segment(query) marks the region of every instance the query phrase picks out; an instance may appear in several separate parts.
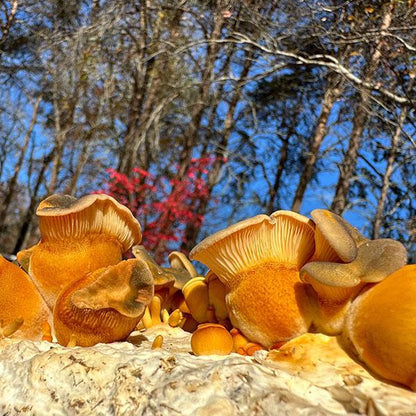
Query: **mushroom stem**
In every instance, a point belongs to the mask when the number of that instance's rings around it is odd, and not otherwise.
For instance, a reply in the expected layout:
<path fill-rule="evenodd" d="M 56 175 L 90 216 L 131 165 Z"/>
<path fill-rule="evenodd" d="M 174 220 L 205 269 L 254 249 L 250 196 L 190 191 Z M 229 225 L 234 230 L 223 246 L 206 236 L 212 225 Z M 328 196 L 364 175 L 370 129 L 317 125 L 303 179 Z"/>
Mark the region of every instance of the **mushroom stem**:
<path fill-rule="evenodd" d="M 24 322 L 23 318 L 18 318 L 5 326 L 0 328 L 0 338 L 4 338 L 8 337 L 17 331 L 22 326 Z"/>

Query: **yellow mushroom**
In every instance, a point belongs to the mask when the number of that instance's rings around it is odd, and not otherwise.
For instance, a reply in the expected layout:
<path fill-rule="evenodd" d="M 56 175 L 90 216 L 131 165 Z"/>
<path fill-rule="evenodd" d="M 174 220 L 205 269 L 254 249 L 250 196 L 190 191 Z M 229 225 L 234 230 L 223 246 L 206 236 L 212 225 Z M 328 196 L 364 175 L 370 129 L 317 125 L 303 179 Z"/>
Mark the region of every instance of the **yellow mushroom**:
<path fill-rule="evenodd" d="M 101 195 L 88 195 L 78 199 L 65 195 L 53 195 L 41 202 L 37 210 L 41 239 L 39 243 L 31 248 L 18 253 L 18 260 L 31 276 L 48 305 L 52 309 L 59 293 L 67 284 L 90 272 L 106 266 L 116 264 L 122 260 L 122 255 L 133 245 L 141 241 L 141 227 L 130 211 L 110 196 Z"/>
<path fill-rule="evenodd" d="M 416 265 L 408 265 L 399 269 L 379 283 L 371 287 L 355 299 L 348 311 L 343 335 L 344 343 L 348 348 L 352 348 L 355 355 L 377 374 L 385 378 L 409 386 L 416 392 Z"/>
<path fill-rule="evenodd" d="M 238 223 L 205 239 L 191 251 L 190 258 L 200 261 L 210 268 L 226 287 L 226 303 L 232 325 L 237 328 L 249 339 L 266 347 L 290 339 L 307 331 L 311 321 L 310 307 L 304 284 L 299 280 L 299 270 L 314 253 L 314 225 L 312 221 L 298 214 L 287 211 L 277 211 L 270 216 L 260 215 Z"/>
<path fill-rule="evenodd" d="M 58 342 L 63 345 L 67 345 L 72 335 L 76 340 L 76 346 L 89 346 L 101 342 L 106 343 L 126 339 L 143 316 L 146 307 L 153 298 L 153 277 L 145 263 L 136 259 L 124 260 L 116 265 L 106 267 L 87 274 L 78 280 L 71 282 L 59 295 L 54 310 L 54 328 Z"/>
<path fill-rule="evenodd" d="M 137 245 L 132 248 L 133 255 L 137 258 L 145 262 L 153 275 L 155 295 L 150 304 L 147 308 L 141 324 L 145 329 L 163 323 L 169 322 L 169 313 L 179 308 L 184 303 L 184 299 L 181 290 L 186 283 L 192 276 L 196 275 L 196 271 L 184 254 L 177 252 L 172 252 L 168 257 L 171 267 L 163 267 L 157 264 L 147 251 L 142 245 Z"/>
<path fill-rule="evenodd" d="M 233 348 L 233 339 L 229 332 L 222 325 L 211 323 L 200 324 L 192 335 L 191 340 L 191 346 L 192 350 L 195 355 L 226 355 L 230 354 Z"/>
<path fill-rule="evenodd" d="M 325 210 L 316 210 L 312 212 L 312 217 L 316 225 L 315 238 L 315 253 L 308 263 L 301 269 L 300 277 L 302 281 L 312 286 L 314 293 L 310 293 L 312 299 L 316 293 L 316 303 L 313 325 L 314 329 L 329 335 L 335 335 L 340 333 L 343 326 L 345 314 L 351 302 L 366 284 L 380 281 L 406 263 L 406 251 L 403 245 L 396 241 L 390 239 L 368 240 L 343 219 L 337 215 Z"/>
<path fill-rule="evenodd" d="M 50 311 L 43 300 L 35 286 L 26 273 L 16 265 L 6 260 L 4 257 L 0 256 L 0 320 L 6 328 L 3 329 L 9 336 L 34 340 L 40 340 L 43 334 L 42 330 L 45 322 L 51 321 L 51 315 Z"/>

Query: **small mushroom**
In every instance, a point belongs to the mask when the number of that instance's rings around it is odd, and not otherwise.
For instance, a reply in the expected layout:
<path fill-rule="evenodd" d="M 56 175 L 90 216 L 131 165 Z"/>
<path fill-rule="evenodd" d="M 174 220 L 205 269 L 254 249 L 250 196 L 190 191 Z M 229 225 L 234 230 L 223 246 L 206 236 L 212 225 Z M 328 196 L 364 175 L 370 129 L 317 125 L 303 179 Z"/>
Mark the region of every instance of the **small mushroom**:
<path fill-rule="evenodd" d="M 212 271 L 209 271 L 205 277 L 195 277 L 186 283 L 182 290 L 186 304 L 190 313 L 195 320 L 200 323 L 211 322 L 216 322 L 225 325 L 227 324 L 228 316 L 228 312 L 226 304 L 226 288 L 225 286 Z"/>
<path fill-rule="evenodd" d="M 409 386 L 416 392 L 416 265 L 407 265 L 394 272 L 378 284 L 371 286 L 355 299 L 348 311 L 343 336 L 345 347 L 352 348 L 352 352 L 372 370 L 379 375 L 389 380 Z"/>
<path fill-rule="evenodd" d="M 199 323 L 203 323 L 208 321 L 208 307 L 209 305 L 208 288 L 204 277 L 198 276 L 200 277 L 195 277 L 186 283 L 182 290 L 184 297 L 186 303 L 193 318 Z"/>
<path fill-rule="evenodd" d="M 292 338 L 307 331 L 312 319 L 309 302 L 305 289 L 299 278 L 299 270 L 314 253 L 314 225 L 312 221 L 298 214 L 287 211 L 277 211 L 270 216 L 260 215 L 238 223 L 205 239 L 191 251 L 190 258 L 205 263 L 227 288 L 226 302 L 232 325 L 237 328 L 250 340 L 267 347 Z"/>
<path fill-rule="evenodd" d="M 200 324 L 192 335 L 191 340 L 191 346 L 192 350 L 195 355 L 226 355 L 230 354 L 233 348 L 233 339 L 229 332 L 222 325 L 211 323 Z"/>
<path fill-rule="evenodd" d="M 191 263 L 183 253 L 173 252 L 169 255 L 169 260 L 171 267 L 163 267 L 157 264 L 147 251 L 142 245 L 137 245 L 132 248 L 133 255 L 147 264 L 154 278 L 154 284 L 155 296 L 144 314 L 142 325 L 146 328 L 168 322 L 169 318 L 169 311 L 178 309 L 184 303 L 184 299 L 181 290 L 186 283 L 197 273 Z M 163 319 L 162 314 L 167 314 L 166 319 Z"/>
<path fill-rule="evenodd" d="M 122 261 L 118 264 L 96 270 L 69 284 L 59 295 L 54 310 L 54 326 L 58 342 L 63 345 L 67 345 L 72 333 L 76 340 L 76 345 L 83 346 L 90 346 L 100 342 L 112 342 L 126 339 L 143 316 L 146 307 L 153 298 L 153 277 L 144 261 L 133 259 Z"/>
<path fill-rule="evenodd" d="M 44 323 L 51 320 L 51 313 L 35 286 L 26 273 L 16 265 L 8 261 L 2 256 L 0 256 L 0 320 L 5 326 L 4 330 L 9 336 L 34 340 L 40 340 L 42 337 L 42 330 Z"/>
<path fill-rule="evenodd" d="M 49 307 L 52 309 L 59 293 L 67 284 L 90 272 L 106 266 L 116 264 L 122 260 L 122 255 L 133 245 L 141 241 L 141 227 L 130 211 L 111 197 L 106 195 L 88 195 L 78 199 L 65 195 L 51 195 L 40 203 L 37 212 L 41 237 L 41 241 L 30 249 L 18 253 L 18 259 L 34 281 Z"/>
<path fill-rule="evenodd" d="M 315 314 L 313 322 L 315 329 L 329 335 L 339 334 L 342 329 L 345 313 L 351 301 L 362 289 L 366 283 L 380 281 L 406 263 L 406 249 L 398 242 L 390 239 L 368 240 L 343 219 L 337 215 L 325 210 L 316 210 L 312 212 L 312 217 L 316 225 L 315 240 L 316 249 L 312 258 L 301 270 L 300 277 L 302 281 L 312 286 L 317 298 Z"/>

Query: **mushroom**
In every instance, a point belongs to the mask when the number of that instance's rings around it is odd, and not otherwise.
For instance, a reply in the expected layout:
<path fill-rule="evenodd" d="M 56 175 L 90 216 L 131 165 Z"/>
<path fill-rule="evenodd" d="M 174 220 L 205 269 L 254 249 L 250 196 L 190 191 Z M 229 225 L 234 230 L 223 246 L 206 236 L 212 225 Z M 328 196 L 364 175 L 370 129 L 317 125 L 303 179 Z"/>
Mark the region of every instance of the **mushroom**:
<path fill-rule="evenodd" d="M 233 348 L 233 339 L 229 332 L 222 325 L 211 323 L 200 324 L 192 335 L 191 340 L 191 346 L 192 350 L 195 355 L 226 355 L 230 354 Z"/>
<path fill-rule="evenodd" d="M 66 195 L 57 194 L 49 197 L 40 203 L 37 212 L 41 236 L 40 242 L 29 250 L 25 250 L 18 253 L 18 260 L 33 279 L 51 310 L 59 293 L 67 284 L 85 274 L 106 266 L 116 264 L 122 260 L 122 255 L 133 245 L 141 241 L 141 227 L 130 211 L 111 197 L 104 194 L 88 195 L 79 199 Z"/>
<path fill-rule="evenodd" d="M 302 281 L 311 285 L 316 293 L 316 307 L 313 323 L 314 329 L 329 335 L 339 334 L 342 329 L 345 313 L 354 297 L 359 293 L 366 284 L 380 281 L 406 263 L 406 251 L 403 245 L 396 241 L 389 239 L 368 240 L 343 219 L 337 215 L 325 210 L 316 210 L 312 212 L 312 217 L 316 225 L 315 240 L 316 249 L 312 258 L 301 270 L 300 277 Z"/>
<path fill-rule="evenodd" d="M 182 252 L 172 252 L 168 257 L 171 267 L 163 267 L 157 264 L 142 245 L 137 245 L 132 248 L 133 255 L 147 264 L 154 278 L 154 286 L 155 296 L 146 310 L 142 323 L 145 328 L 169 322 L 169 311 L 179 309 L 184 302 L 183 296 L 181 290 L 188 280 L 197 274 L 191 263 Z"/>
<path fill-rule="evenodd" d="M 42 339 L 44 323 L 51 320 L 51 313 L 33 283 L 25 272 L 16 265 L 8 261 L 2 256 L 0 256 L 0 320 L 5 326 L 3 329 L 3 335 L 34 340 L 38 340 Z"/>
<path fill-rule="evenodd" d="M 186 304 L 190 313 L 195 320 L 200 323 L 209 322 L 216 322 L 221 324 L 227 326 L 228 312 L 226 305 L 226 287 L 212 271 L 208 271 L 205 277 L 195 277 L 186 283 L 182 290 Z"/>
<path fill-rule="evenodd" d="M 136 326 L 145 312 L 145 308 L 153 298 L 153 277 L 145 262 L 137 259 L 129 259 L 122 262 L 87 273 L 79 279 L 70 283 L 59 295 L 54 310 L 54 326 L 57 339 L 60 344 L 67 345 L 70 340 L 72 334 L 75 338 L 77 346 L 90 346 L 100 342 L 106 343 L 126 339 Z"/>
<path fill-rule="evenodd" d="M 190 258 L 205 263 L 226 287 L 226 302 L 232 324 L 242 332 L 249 340 L 268 347 L 306 332 L 311 322 L 310 307 L 304 284 L 299 280 L 299 270 L 314 253 L 314 225 L 312 221 L 301 215 L 287 211 L 277 211 L 270 216 L 260 215 L 240 222 L 205 239 L 191 251 Z"/>
<path fill-rule="evenodd" d="M 371 286 L 355 299 L 348 311 L 343 336 L 344 345 L 373 371 L 386 379 L 406 385 L 416 391 L 416 265 L 407 265 L 394 272 L 378 284 Z"/>
<path fill-rule="evenodd" d="M 232 351 L 245 356 L 253 356 L 256 351 L 264 349 L 261 345 L 254 343 L 250 342 L 238 329 L 232 328 L 230 332 L 233 340 L 233 349 Z"/>

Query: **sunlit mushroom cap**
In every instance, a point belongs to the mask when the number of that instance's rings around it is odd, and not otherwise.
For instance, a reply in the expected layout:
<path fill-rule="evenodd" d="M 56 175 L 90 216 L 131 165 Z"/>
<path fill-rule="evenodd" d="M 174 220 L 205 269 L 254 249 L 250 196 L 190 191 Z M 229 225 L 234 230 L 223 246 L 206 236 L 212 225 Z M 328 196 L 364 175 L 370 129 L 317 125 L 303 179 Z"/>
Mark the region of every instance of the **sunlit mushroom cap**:
<path fill-rule="evenodd" d="M 66 345 L 73 334 L 77 345 L 86 346 L 93 345 L 99 342 L 111 342 L 125 339 L 133 330 L 144 314 L 146 306 L 150 303 L 153 297 L 153 277 L 145 262 L 137 259 L 129 259 L 113 265 L 99 269 L 87 274 L 83 277 L 70 283 L 60 294 L 56 302 L 54 310 L 54 325 L 57 339 L 62 345 Z"/>
<path fill-rule="evenodd" d="M 159 266 L 147 251 L 143 245 L 136 245 L 132 247 L 132 252 L 135 258 L 139 259 L 145 262 L 152 273 L 154 282 L 155 290 L 159 290 L 166 287 L 172 287 L 175 283 L 175 275 L 169 269 Z"/>
<path fill-rule="evenodd" d="M 143 245 L 137 245 L 132 248 L 133 255 L 137 258 L 145 261 L 153 274 L 154 278 L 155 289 L 158 290 L 167 287 L 173 287 L 176 289 L 182 289 L 185 284 L 193 277 L 198 276 L 193 266 L 183 253 L 174 251 L 168 257 L 171 267 L 163 267 L 156 263 L 156 262 L 147 251 Z"/>
<path fill-rule="evenodd" d="M 416 265 L 407 265 L 394 272 L 379 283 L 373 286 L 359 296 L 348 310 L 344 335 L 344 345 L 353 345 L 353 352 L 374 371 L 383 377 L 409 386 L 416 392 Z"/>
<path fill-rule="evenodd" d="M 405 247 L 397 241 L 390 239 L 377 239 L 379 240 L 368 241 L 359 246 L 357 256 L 355 260 L 349 263 L 319 262 L 311 262 L 306 264 L 301 270 L 301 279 L 307 282 L 311 282 L 308 276 L 322 284 L 333 287 L 352 287 L 357 285 L 361 282 L 375 283 L 380 281 L 392 273 L 406 264 L 407 254 Z"/>
<path fill-rule="evenodd" d="M 321 209 L 312 210 L 311 216 L 316 226 L 315 241 L 315 247 L 314 260 L 349 262 L 353 261 L 357 255 L 357 246 L 352 236 L 346 221 L 339 216 L 327 210 Z"/>
<path fill-rule="evenodd" d="M 66 195 L 55 194 L 47 198 L 40 203 L 36 212 L 40 219 L 39 226 L 43 240 L 64 239 L 69 237 L 74 238 L 81 238 L 88 234 L 107 234 L 116 237 L 123 249 L 123 251 L 127 251 L 132 245 L 140 242 L 142 237 L 140 224 L 134 217 L 129 209 L 118 202 L 110 196 L 102 194 L 97 194 L 87 195 L 79 199 Z"/>
<path fill-rule="evenodd" d="M 195 355 L 226 355 L 230 354 L 233 348 L 233 339 L 230 333 L 222 325 L 210 323 L 199 325 L 197 329 L 193 334 L 191 338 L 191 346 L 192 350 Z"/>
<path fill-rule="evenodd" d="M 0 320 L 3 325 L 8 325 L 18 318 L 23 318 L 23 324 L 17 332 L 12 336 L 36 340 L 40 340 L 42 335 L 42 324 L 50 320 L 50 312 L 38 291 L 26 273 L 14 264 L 6 260 L 4 257 L 0 256 Z"/>
<path fill-rule="evenodd" d="M 314 225 L 312 221 L 302 215 L 288 211 L 277 211 L 270 216 L 264 215 L 259 215 L 237 223 L 208 237 L 196 246 L 190 253 L 190 258 L 200 261 L 206 265 L 223 281 L 228 281 L 240 272 L 267 261 L 271 261 L 302 267 L 311 256 L 314 250 L 313 236 L 314 232 Z"/>

